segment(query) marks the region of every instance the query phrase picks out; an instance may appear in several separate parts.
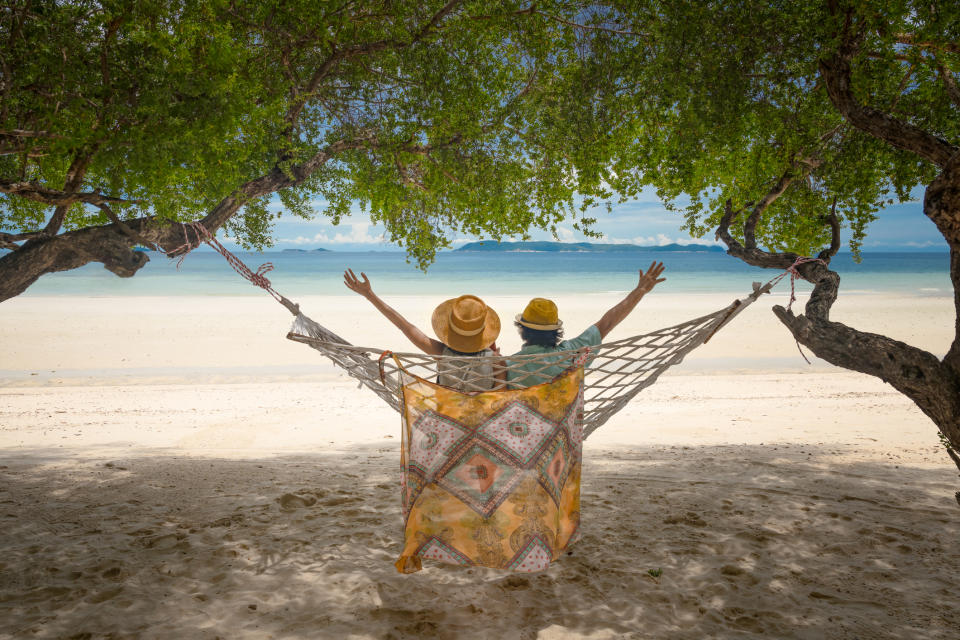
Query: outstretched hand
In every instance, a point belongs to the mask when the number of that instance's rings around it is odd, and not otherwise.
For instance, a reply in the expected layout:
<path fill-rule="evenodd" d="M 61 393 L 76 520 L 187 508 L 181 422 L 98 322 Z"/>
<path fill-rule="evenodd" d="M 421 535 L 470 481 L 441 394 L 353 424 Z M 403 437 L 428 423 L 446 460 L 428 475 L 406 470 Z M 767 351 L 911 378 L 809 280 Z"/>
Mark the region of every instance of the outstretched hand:
<path fill-rule="evenodd" d="M 639 279 L 637 287 L 642 293 L 646 293 L 653 289 L 658 284 L 666 279 L 658 277 L 664 272 L 665 268 L 662 262 L 653 262 L 645 273 L 641 268 L 639 271 Z"/>
<path fill-rule="evenodd" d="M 344 283 L 348 288 L 365 297 L 368 297 L 372 295 L 372 288 L 370 282 L 365 273 L 361 272 L 362 281 L 358 278 L 351 269 L 347 269 L 344 273 Z"/>

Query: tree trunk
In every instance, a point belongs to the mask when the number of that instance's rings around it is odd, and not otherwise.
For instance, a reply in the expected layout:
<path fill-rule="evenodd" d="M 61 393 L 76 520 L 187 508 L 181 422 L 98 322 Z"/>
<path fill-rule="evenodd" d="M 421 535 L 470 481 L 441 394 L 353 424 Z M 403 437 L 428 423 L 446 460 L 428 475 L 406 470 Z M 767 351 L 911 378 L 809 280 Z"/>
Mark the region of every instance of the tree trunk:
<path fill-rule="evenodd" d="M 950 272 L 957 315 L 955 338 L 947 355 L 941 360 L 931 353 L 885 336 L 861 331 L 830 320 L 829 312 L 838 295 L 840 276 L 829 268 L 830 260 L 839 247 L 839 228 L 835 215 L 831 214 L 833 237 L 830 249 L 821 252 L 818 261 L 797 264 L 795 268 L 800 277 L 815 285 L 803 314 L 798 315 L 779 305 L 772 308 L 775 314 L 791 332 L 796 340 L 824 360 L 838 366 L 878 377 L 911 399 L 936 425 L 949 444 L 952 460 L 960 465 L 960 401 L 960 153 L 927 188 L 924 203 L 925 213 L 934 220 L 950 246 Z M 735 215 L 729 203 L 716 235 L 727 245 L 729 254 L 755 266 L 785 269 L 795 265 L 798 255 L 790 253 L 771 253 L 756 248 L 752 226 L 745 225 L 743 246 L 730 235 L 728 228 Z M 747 222 L 756 215 L 754 210 Z"/>

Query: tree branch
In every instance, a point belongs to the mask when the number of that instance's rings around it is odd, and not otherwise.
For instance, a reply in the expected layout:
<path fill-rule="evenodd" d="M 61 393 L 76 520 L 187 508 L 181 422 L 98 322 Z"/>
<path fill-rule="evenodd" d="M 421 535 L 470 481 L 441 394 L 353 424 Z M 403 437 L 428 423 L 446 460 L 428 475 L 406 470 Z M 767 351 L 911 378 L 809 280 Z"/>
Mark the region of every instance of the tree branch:
<path fill-rule="evenodd" d="M 67 172 L 63 191 L 68 194 L 76 192 L 82 184 L 83 179 L 90 161 L 96 149 L 96 145 L 87 152 L 78 154 L 74 159 Z M 60 229 L 67 213 L 72 203 L 58 205 L 43 231 L 45 235 L 51 236 L 56 234 Z"/>
<path fill-rule="evenodd" d="M 896 42 L 921 48 L 954 53 L 960 53 L 960 44 L 949 42 L 945 42 L 941 43 L 932 41 L 922 41 L 917 39 L 914 34 L 904 33 L 894 35 Z"/>
<path fill-rule="evenodd" d="M 6 146 L 0 145 L 0 156 L 9 155 L 19 155 L 24 154 L 28 158 L 32 158 L 43 157 L 47 155 L 47 148 L 42 146 L 29 147 L 24 143 L 21 144 L 13 146 Z"/>
<path fill-rule="evenodd" d="M 745 249 L 755 249 L 756 245 L 755 238 L 755 229 L 763 212 L 784 193 L 797 177 L 795 172 L 796 163 L 791 168 L 784 172 L 778 180 L 753 208 L 744 225 Z"/>
<path fill-rule="evenodd" d="M 34 131 L 19 129 L 12 129 L 10 130 L 0 130 L 0 137 L 25 138 L 35 138 L 58 139 L 62 139 L 62 136 L 46 131 Z"/>
<path fill-rule="evenodd" d="M 54 195 L 99 206 L 112 220 L 111 224 L 81 229 L 51 236 L 41 232 L 20 235 L 28 241 L 11 253 L 0 257 L 0 301 L 19 295 L 44 274 L 77 268 L 91 262 L 102 262 L 107 269 L 121 277 L 131 277 L 149 260 L 145 253 L 131 250 L 136 245 L 158 247 L 172 257 L 188 251 L 198 244 L 199 239 L 184 246 L 183 226 L 178 222 L 161 223 L 152 218 L 141 218 L 121 222 L 109 207 L 110 202 L 123 201 L 96 193 L 89 194 L 54 192 L 30 183 L 18 183 L 23 191 L 33 193 L 39 188 L 44 196 Z M 250 200 L 303 182 L 333 156 L 348 150 L 362 148 L 373 141 L 372 134 L 366 134 L 350 140 L 340 140 L 329 145 L 301 164 L 284 166 L 279 163 L 267 174 L 246 182 L 215 206 L 200 222 L 212 234 Z M 10 183 L 0 183 L 9 191 L 14 191 Z M 1 239 L 12 241 L 13 237 L 8 236 Z"/>
<path fill-rule="evenodd" d="M 88 192 L 78 192 L 70 193 L 66 191 L 48 188 L 35 182 L 14 181 L 0 180 L 0 193 L 12 194 L 30 200 L 53 206 L 66 206 L 78 202 L 98 206 L 105 203 L 138 203 L 139 201 L 110 196 L 102 194 L 98 191 Z"/>
<path fill-rule="evenodd" d="M 960 88 L 949 69 L 948 69 L 943 65 L 938 63 L 937 66 L 938 73 L 943 81 L 948 96 L 955 106 L 960 107 Z"/>
<path fill-rule="evenodd" d="M 98 206 L 119 229 L 132 240 L 136 243 L 155 250 L 160 249 L 154 244 L 135 231 L 119 218 L 106 203 L 99 203 Z"/>
<path fill-rule="evenodd" d="M 831 229 L 831 243 L 829 247 L 818 254 L 818 258 L 829 263 L 833 256 L 837 254 L 841 245 L 840 235 L 841 231 L 839 220 L 836 214 L 837 198 L 835 195 L 832 205 L 831 210 L 826 220 L 829 224 Z"/>
<path fill-rule="evenodd" d="M 954 291 L 955 321 L 955 337 L 945 359 L 960 374 L 960 154 L 928 185 L 924 195 L 923 208 L 924 212 L 934 223 L 947 241 L 950 248 L 950 269 L 949 274 Z"/>
<path fill-rule="evenodd" d="M 297 121 L 306 103 L 316 92 L 322 82 L 340 62 L 359 55 L 365 55 L 390 48 L 401 49 L 411 46 L 429 35 L 443 19 L 453 11 L 464 0 L 450 0 L 423 25 L 416 32 L 409 40 L 383 40 L 355 45 L 341 49 L 335 48 L 327 58 L 313 73 L 305 88 L 299 92 L 298 99 L 289 108 L 285 120 L 292 125 Z"/>
<path fill-rule="evenodd" d="M 957 153 L 958 147 L 911 124 L 900 120 L 875 108 L 860 103 L 853 94 L 851 86 L 851 71 L 850 62 L 856 52 L 856 48 L 851 37 L 842 43 L 837 52 L 820 60 L 819 67 L 830 100 L 845 119 L 857 128 L 898 148 L 915 153 L 942 167 Z"/>
<path fill-rule="evenodd" d="M 800 277 L 815 285 L 803 315 L 796 316 L 792 311 L 778 305 L 773 308 L 774 314 L 790 331 L 797 341 L 831 364 L 875 376 L 888 383 L 913 400 L 922 411 L 932 419 L 954 448 L 960 447 L 960 370 L 945 358 L 942 362 L 931 353 L 885 336 L 860 331 L 829 319 L 829 313 L 839 291 L 840 276 L 829 268 L 829 260 L 840 247 L 840 228 L 835 201 L 827 220 L 831 227 L 831 245 L 818 255 L 824 262 L 805 262 L 795 267 Z M 742 246 L 729 234 L 729 227 L 737 213 L 728 199 L 716 236 L 727 245 L 729 254 L 757 267 L 785 269 L 795 263 L 796 254 L 768 252 Z M 951 267 L 960 276 L 960 252 L 951 250 Z M 960 188 L 955 193 L 960 200 Z"/>

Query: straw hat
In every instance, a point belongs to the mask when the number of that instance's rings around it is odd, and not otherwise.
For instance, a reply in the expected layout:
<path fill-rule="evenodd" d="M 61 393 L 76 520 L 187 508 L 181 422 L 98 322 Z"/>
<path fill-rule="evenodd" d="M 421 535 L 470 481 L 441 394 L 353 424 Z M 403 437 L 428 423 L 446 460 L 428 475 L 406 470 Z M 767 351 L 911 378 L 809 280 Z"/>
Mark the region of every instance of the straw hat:
<path fill-rule="evenodd" d="M 478 297 L 471 295 L 465 295 L 441 303 L 434 311 L 432 317 L 432 327 L 439 340 L 452 349 L 467 353 L 479 352 L 490 346 L 496 339 L 500 331 L 500 320 L 496 312 L 491 309 Z"/>
<path fill-rule="evenodd" d="M 558 317 L 558 310 L 556 305 L 553 301 L 543 298 L 534 298 L 528 304 L 523 313 L 516 316 L 516 321 L 527 328 L 546 331 L 558 329 L 562 327 L 562 322 Z"/>

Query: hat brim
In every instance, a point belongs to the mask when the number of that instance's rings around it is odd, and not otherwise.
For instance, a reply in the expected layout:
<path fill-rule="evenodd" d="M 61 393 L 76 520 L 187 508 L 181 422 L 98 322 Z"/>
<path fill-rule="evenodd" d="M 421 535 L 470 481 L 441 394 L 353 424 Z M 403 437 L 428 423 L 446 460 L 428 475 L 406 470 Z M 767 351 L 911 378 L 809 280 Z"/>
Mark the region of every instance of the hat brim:
<path fill-rule="evenodd" d="M 501 325 L 499 317 L 495 311 L 488 306 L 483 331 L 474 336 L 466 336 L 459 334 L 452 330 L 449 324 L 449 320 L 451 313 L 451 308 L 457 299 L 453 298 L 445 301 L 436 307 L 433 313 L 431 321 L 432 327 L 438 339 L 447 346 L 456 351 L 467 353 L 474 353 L 484 350 L 495 342 L 501 330 Z"/>
<path fill-rule="evenodd" d="M 562 328 L 562 320 L 558 320 L 556 324 L 538 324 L 529 322 L 523 319 L 522 314 L 518 314 L 515 316 L 516 322 L 525 327 L 536 330 L 547 331 L 556 330 Z"/>

